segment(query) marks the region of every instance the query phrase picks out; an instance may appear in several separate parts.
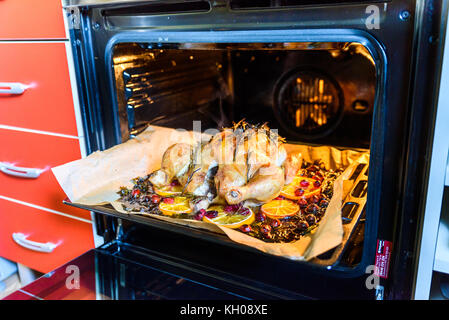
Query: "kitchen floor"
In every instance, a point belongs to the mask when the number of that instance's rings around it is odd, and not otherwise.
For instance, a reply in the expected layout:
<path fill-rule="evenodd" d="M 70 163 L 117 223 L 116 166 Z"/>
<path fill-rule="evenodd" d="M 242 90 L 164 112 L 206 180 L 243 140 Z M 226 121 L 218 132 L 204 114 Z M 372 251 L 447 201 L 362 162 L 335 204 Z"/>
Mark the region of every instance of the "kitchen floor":
<path fill-rule="evenodd" d="M 20 264 L 11 261 L 4 258 L 0 257 L 0 300 L 17 290 L 23 287 L 42 275 L 42 274 L 28 268 Z"/>

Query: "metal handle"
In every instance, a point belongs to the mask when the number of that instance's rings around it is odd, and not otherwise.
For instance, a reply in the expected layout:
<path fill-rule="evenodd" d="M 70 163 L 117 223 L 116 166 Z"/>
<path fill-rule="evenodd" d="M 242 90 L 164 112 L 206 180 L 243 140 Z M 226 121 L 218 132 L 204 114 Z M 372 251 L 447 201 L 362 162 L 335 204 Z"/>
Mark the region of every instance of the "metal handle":
<path fill-rule="evenodd" d="M 13 232 L 12 237 L 15 242 L 21 246 L 34 251 L 47 253 L 51 253 L 58 245 L 50 242 L 44 243 L 37 242 L 33 241 L 27 239 L 28 236 L 22 233 L 14 233 Z"/>
<path fill-rule="evenodd" d="M 40 169 L 32 168 L 17 167 L 13 165 L 5 163 L 0 163 L 0 170 L 6 174 L 13 176 L 25 178 L 38 178 L 40 175 L 44 170 Z"/>
<path fill-rule="evenodd" d="M 21 83 L 16 83 L 10 82 L 12 83 L 4 82 L 0 82 L 0 93 L 3 94 L 12 94 L 19 95 L 23 93 L 28 87 L 28 86 Z"/>

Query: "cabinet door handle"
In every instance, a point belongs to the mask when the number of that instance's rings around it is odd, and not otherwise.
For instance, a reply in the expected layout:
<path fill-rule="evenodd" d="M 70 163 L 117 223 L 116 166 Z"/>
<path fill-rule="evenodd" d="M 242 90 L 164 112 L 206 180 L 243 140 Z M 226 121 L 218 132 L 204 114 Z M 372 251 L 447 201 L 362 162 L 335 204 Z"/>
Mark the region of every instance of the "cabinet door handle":
<path fill-rule="evenodd" d="M 27 178 L 38 178 L 40 175 L 44 170 L 40 169 L 32 168 L 17 167 L 13 165 L 5 163 L 0 162 L 0 171 L 4 172 L 6 174 L 18 177 Z"/>
<path fill-rule="evenodd" d="M 21 246 L 34 251 L 47 253 L 51 253 L 58 245 L 50 242 L 44 243 L 37 242 L 33 241 L 27 239 L 28 236 L 22 233 L 14 233 L 13 232 L 12 237 L 15 242 Z"/>
<path fill-rule="evenodd" d="M 23 93 L 28 87 L 28 86 L 21 83 L 17 83 L 11 82 L 12 83 L 4 82 L 0 82 L 0 93 L 3 94 L 10 94 L 19 95 Z"/>

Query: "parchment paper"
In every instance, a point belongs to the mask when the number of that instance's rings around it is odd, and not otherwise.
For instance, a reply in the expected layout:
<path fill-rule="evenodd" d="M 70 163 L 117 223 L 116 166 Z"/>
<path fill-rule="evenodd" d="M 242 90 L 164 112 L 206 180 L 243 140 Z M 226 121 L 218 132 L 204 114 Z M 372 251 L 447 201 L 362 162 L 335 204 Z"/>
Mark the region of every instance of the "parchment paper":
<path fill-rule="evenodd" d="M 336 169 L 340 167 L 346 167 L 345 171 L 334 182 L 334 193 L 325 214 L 317 228 L 297 241 L 289 243 L 268 243 L 235 230 L 200 221 L 174 218 L 150 214 L 132 213 L 123 210 L 121 204 L 117 201 L 119 197 L 117 193 L 122 185 L 131 189 L 133 184 L 131 180 L 137 177 L 142 177 L 160 168 L 162 156 L 166 149 L 174 143 L 184 142 L 193 144 L 201 137 L 192 132 L 175 130 L 168 128 L 151 126 L 135 138 L 104 151 L 93 153 L 85 158 L 52 168 L 53 173 L 64 191 L 71 202 L 88 205 L 96 205 L 110 203 L 117 211 L 127 214 L 139 214 L 162 220 L 225 234 L 232 240 L 255 248 L 267 253 L 285 257 L 295 260 L 309 260 L 339 245 L 343 237 L 343 230 L 341 216 L 341 206 L 348 190 L 345 187 L 345 183 L 359 163 L 367 163 L 369 158 L 368 152 L 349 150 L 340 150 L 334 147 L 324 146 L 315 147 L 306 145 L 289 144 L 285 145 L 287 152 L 301 152 L 304 159 L 309 162 L 320 159 L 325 163 L 327 169 Z"/>

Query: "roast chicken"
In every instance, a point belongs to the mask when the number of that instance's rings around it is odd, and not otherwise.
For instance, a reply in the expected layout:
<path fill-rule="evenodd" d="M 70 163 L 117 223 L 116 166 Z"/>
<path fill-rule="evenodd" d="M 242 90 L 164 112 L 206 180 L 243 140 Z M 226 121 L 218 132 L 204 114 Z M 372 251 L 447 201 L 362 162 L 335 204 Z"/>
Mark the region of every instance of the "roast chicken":
<path fill-rule="evenodd" d="M 154 172 L 150 175 L 150 182 L 157 187 L 170 184 L 173 180 L 177 180 L 183 187 L 184 192 L 196 196 L 198 200 L 192 205 L 195 212 L 201 209 L 206 209 L 211 203 L 236 204 L 246 201 L 261 202 L 267 202 L 277 197 L 284 185 L 290 183 L 300 168 L 302 161 L 300 153 L 287 155 L 282 139 L 265 125 L 259 126 L 253 126 L 241 121 L 232 128 L 227 128 L 216 134 L 207 142 L 194 146 L 182 143 L 174 144 L 167 149 L 162 158 L 161 169 Z"/>

